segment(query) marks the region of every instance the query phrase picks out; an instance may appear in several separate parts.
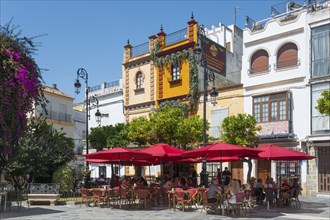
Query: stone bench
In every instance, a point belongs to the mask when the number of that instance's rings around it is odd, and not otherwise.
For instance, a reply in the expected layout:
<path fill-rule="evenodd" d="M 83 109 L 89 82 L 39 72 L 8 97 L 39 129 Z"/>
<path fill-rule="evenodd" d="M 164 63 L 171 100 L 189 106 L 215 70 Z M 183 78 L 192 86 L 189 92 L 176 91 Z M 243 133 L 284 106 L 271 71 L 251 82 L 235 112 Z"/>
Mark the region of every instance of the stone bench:
<path fill-rule="evenodd" d="M 59 191 L 60 187 L 59 184 L 47 183 L 35 183 L 30 185 L 30 192 L 28 195 L 28 202 L 31 206 L 32 205 L 38 202 L 38 203 L 45 202 L 49 202 L 50 205 L 56 205 L 56 204 L 60 198 L 60 194 Z"/>

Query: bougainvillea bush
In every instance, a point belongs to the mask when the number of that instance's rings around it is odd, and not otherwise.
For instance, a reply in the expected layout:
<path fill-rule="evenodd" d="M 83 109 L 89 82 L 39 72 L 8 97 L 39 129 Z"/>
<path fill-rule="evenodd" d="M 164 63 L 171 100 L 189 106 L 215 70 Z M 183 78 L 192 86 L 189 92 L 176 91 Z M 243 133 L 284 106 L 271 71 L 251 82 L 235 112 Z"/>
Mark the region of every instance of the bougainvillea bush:
<path fill-rule="evenodd" d="M 41 72 L 33 57 L 34 53 L 36 50 L 32 38 L 21 37 L 21 33 L 15 33 L 16 28 L 9 24 L 0 27 L 0 157 L 1 155 L 0 162 L 3 162 L 8 155 L 10 155 L 18 140 L 25 132 L 27 125 L 27 115 L 33 108 L 35 104 L 40 104 L 44 103 L 44 97 L 42 91 L 42 82 Z"/>

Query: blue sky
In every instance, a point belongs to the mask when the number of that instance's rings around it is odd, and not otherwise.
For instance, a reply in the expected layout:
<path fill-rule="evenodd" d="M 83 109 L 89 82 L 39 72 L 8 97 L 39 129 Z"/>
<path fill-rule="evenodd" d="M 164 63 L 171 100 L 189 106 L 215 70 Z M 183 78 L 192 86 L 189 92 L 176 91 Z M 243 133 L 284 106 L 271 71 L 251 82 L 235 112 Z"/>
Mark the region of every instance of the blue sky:
<path fill-rule="evenodd" d="M 196 21 L 208 28 L 212 25 L 218 26 L 220 22 L 226 25 L 234 24 L 234 15 L 235 7 L 239 7 L 236 19 L 237 26 L 243 29 L 246 15 L 256 21 L 270 17 L 271 6 L 283 2 L 282 0 L 278 1 L 261 0 L 229 1 L 216 0 L 210 1 L 185 1 L 181 0 L 153 1 L 128 1 L 124 0 L 118 1 L 105 0 L 101 1 L 65 0 L 52 1 L 48 0 L 20 0 L 0 0 L 0 24 L 4 25 L 12 19 L 12 25 L 19 26 L 18 30 L 22 30 L 22 36 L 31 37 L 42 35 L 34 40 L 41 44 L 35 57 L 40 68 L 47 69 L 42 75 L 46 85 L 57 84 L 58 88 L 74 98 L 79 102 L 83 99 L 83 93 L 77 96 L 73 85 L 78 67 L 83 67 L 88 71 L 89 79 L 89 86 L 94 86 L 104 82 L 110 82 L 120 79 L 121 75 L 124 46 L 129 38 L 132 47 L 147 42 L 149 36 L 157 34 L 162 24 L 165 33 L 171 33 L 186 28 L 192 12 Z"/>

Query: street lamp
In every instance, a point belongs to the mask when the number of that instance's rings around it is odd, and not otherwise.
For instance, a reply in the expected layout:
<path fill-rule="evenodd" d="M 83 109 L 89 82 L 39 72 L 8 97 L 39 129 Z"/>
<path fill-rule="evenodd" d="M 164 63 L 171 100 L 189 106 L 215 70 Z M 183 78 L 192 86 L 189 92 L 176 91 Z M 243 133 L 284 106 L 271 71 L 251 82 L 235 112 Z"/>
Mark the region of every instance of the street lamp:
<path fill-rule="evenodd" d="M 203 25 L 199 25 L 201 26 L 198 26 L 198 30 L 197 37 L 198 37 L 196 46 L 193 51 L 195 55 L 196 60 L 203 66 L 204 70 L 204 77 L 203 81 L 204 85 L 203 87 L 204 91 L 203 102 L 203 145 L 204 147 L 207 143 L 206 136 L 207 138 L 206 131 L 206 105 L 207 99 L 208 81 L 214 82 L 213 83 L 213 87 L 211 93 L 210 91 L 211 100 L 210 100 L 213 105 L 217 104 L 216 103 L 216 97 L 218 96 L 218 92 L 216 91 L 215 84 L 215 77 L 214 72 L 208 69 L 207 65 L 207 61 L 206 57 L 203 53 L 204 50 L 205 52 L 206 46 L 206 35 L 205 30 Z M 204 158 L 203 161 L 201 176 L 201 185 L 209 186 L 208 185 L 208 174 L 206 170 L 206 161 Z"/>
<path fill-rule="evenodd" d="M 89 152 L 89 141 L 88 137 L 89 133 L 89 127 L 88 122 L 90 119 L 90 106 L 91 102 L 96 101 L 97 111 L 95 114 L 96 118 L 96 120 L 99 124 L 101 121 L 101 114 L 98 108 L 99 101 L 98 100 L 95 96 L 93 96 L 89 98 L 88 76 L 88 75 L 87 71 L 83 68 L 79 68 L 77 71 L 77 78 L 74 84 L 74 85 L 76 89 L 75 93 L 78 94 L 80 93 L 81 85 L 79 78 L 83 79 L 85 82 L 85 96 L 86 110 L 85 108 L 86 114 L 86 154 L 90 153 Z M 89 164 L 90 163 L 86 162 L 87 169 L 89 169 Z M 86 178 L 86 179 L 88 182 L 90 177 L 88 175 Z"/>

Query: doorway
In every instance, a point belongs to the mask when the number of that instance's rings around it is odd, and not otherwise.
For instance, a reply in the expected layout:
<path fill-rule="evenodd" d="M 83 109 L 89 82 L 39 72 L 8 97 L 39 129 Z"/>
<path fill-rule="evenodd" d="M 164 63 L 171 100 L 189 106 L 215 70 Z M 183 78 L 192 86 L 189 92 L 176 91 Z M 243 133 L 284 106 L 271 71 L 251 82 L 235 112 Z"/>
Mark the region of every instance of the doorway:
<path fill-rule="evenodd" d="M 330 192 L 330 162 L 329 164 L 330 156 L 330 147 L 318 147 L 318 191 L 321 192 Z"/>
<path fill-rule="evenodd" d="M 258 178 L 262 179 L 262 180 L 264 184 L 268 176 L 271 176 L 271 161 L 269 160 L 258 160 Z"/>

